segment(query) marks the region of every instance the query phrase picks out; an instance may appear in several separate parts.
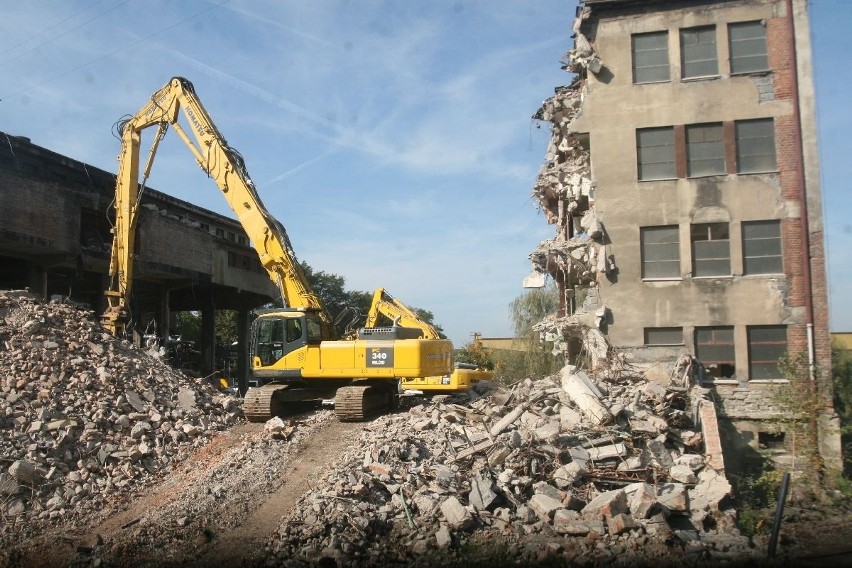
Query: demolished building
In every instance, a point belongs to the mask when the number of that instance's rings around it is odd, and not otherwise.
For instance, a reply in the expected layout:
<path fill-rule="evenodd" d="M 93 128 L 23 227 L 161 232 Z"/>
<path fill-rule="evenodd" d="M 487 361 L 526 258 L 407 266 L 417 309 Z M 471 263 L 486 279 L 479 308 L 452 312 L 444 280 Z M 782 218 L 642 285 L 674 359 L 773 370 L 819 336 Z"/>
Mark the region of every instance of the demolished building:
<path fill-rule="evenodd" d="M 552 139 L 532 194 L 556 234 L 530 253 L 534 273 L 524 285 L 541 285 L 548 274 L 560 290 L 560 311 L 538 325 L 541 336 L 569 356 L 588 355 L 592 368 L 619 360 L 642 368 L 648 378 L 667 376 L 671 362 L 688 352 L 698 364 L 700 383 L 712 389 L 722 424 L 727 454 L 738 458 L 730 466 L 744 468 L 762 445 L 782 451 L 791 441 L 777 426 L 785 411 L 774 403 L 774 391 L 786 381 L 779 368 L 779 356 L 805 353 L 810 361 L 810 381 L 830 376 L 830 344 L 808 9 L 805 0 L 581 0 L 573 27 L 575 41 L 562 62 L 573 79 L 545 101 L 532 118 L 551 123 Z M 839 436 L 830 399 L 820 420 L 820 450 L 829 467 L 839 467 Z"/>

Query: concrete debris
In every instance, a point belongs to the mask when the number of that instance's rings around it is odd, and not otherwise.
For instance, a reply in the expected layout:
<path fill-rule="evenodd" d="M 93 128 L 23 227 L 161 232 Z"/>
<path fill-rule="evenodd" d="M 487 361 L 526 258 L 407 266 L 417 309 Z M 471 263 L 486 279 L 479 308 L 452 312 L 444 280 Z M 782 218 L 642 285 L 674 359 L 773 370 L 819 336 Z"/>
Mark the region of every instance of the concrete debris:
<path fill-rule="evenodd" d="M 0 493 L 14 498 L 0 500 L 0 516 L 8 521 L 0 525 L 0 534 L 16 526 L 31 529 L 40 523 L 67 521 L 98 511 L 108 499 L 144 488 L 154 476 L 180 461 L 214 434 L 241 420 L 242 412 L 238 400 L 218 393 L 211 386 L 185 376 L 155 358 L 104 332 L 91 311 L 56 302 L 45 304 L 29 294 L 16 291 L 0 291 L 0 426 L 5 434 L 0 439 L 0 456 L 8 465 L 0 475 Z"/>
<path fill-rule="evenodd" d="M 714 521 L 727 515 L 724 498 L 730 491 L 723 474 L 709 467 L 703 455 L 703 446 L 683 443 L 696 437 L 698 426 L 682 411 L 691 406 L 692 391 L 654 385 L 637 376 L 606 379 L 569 367 L 557 375 L 534 381 L 528 379 L 509 388 L 490 383 L 490 392 L 437 397 L 427 402 L 408 402 L 408 411 L 381 417 L 362 431 L 360 443 L 340 458 L 322 481 L 287 515 L 268 544 L 270 564 L 312 565 L 330 557 L 344 565 L 408 564 L 426 566 L 434 560 L 430 553 L 452 554 L 470 539 L 483 538 L 516 542 L 533 535 L 550 538 L 546 554 L 559 555 L 570 549 L 572 563 L 593 563 L 601 541 L 605 547 L 624 542 L 636 543 L 630 550 L 640 551 L 651 539 L 678 555 L 688 547 L 712 548 L 723 528 Z M 431 418 L 432 428 L 416 431 L 411 426 Z M 692 495 L 702 483 L 708 491 L 708 499 Z M 736 549 L 747 557 L 751 552 L 746 543 Z M 689 544 L 675 535 L 684 530 Z M 633 423 L 642 423 L 642 429 L 632 430 Z"/>

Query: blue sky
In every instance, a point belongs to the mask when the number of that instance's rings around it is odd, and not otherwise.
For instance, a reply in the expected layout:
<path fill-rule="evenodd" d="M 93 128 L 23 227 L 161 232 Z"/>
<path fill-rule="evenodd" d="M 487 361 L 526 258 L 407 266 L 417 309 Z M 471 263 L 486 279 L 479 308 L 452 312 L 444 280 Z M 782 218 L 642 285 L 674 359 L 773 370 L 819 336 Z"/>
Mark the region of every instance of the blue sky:
<path fill-rule="evenodd" d="M 410 305 L 428 309 L 457 346 L 467 342 L 474 331 L 493 336 L 510 336 L 509 303 L 523 291 L 520 283 L 529 270 L 528 253 L 554 233 L 529 197 L 549 139 L 549 124 L 537 128 L 529 116 L 570 76 L 560 68 L 560 58 L 571 46 L 571 28 L 576 3 L 572 0 L 384 1 L 179 0 L 46 1 L 17 2 L 0 0 L 0 129 L 99 168 L 115 172 L 118 142 L 111 133 L 116 120 L 139 109 L 153 92 L 175 75 L 188 77 L 228 143 L 240 151 L 267 207 L 287 228 L 297 255 L 316 269 L 345 276 L 347 288 L 369 291 L 381 285 Z M 812 16 L 830 261 L 834 329 L 852 330 L 848 297 L 852 291 L 852 221 L 844 218 L 852 199 L 842 187 L 852 165 L 850 157 L 847 60 L 852 47 L 846 28 L 852 20 L 852 1 L 812 0 Z M 227 204 L 174 134 L 160 147 L 150 186 L 229 216 Z"/>

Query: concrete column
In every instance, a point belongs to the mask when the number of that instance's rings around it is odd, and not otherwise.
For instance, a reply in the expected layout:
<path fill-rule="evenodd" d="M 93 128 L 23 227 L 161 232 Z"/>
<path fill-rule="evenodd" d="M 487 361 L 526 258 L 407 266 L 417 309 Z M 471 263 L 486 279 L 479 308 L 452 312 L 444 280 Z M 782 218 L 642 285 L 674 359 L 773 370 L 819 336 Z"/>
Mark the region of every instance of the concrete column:
<path fill-rule="evenodd" d="M 205 291 L 201 311 L 202 315 L 201 328 L 201 343 L 199 347 L 201 354 L 201 375 L 205 377 L 211 375 L 216 369 L 215 336 L 215 308 L 209 291 Z"/>
<path fill-rule="evenodd" d="M 158 328 L 157 332 L 161 342 L 161 345 L 165 346 L 168 339 L 171 319 L 170 316 L 170 291 L 168 288 L 164 288 L 160 297 L 160 302 L 158 322 Z"/>
<path fill-rule="evenodd" d="M 244 395 L 248 388 L 248 381 L 250 374 L 250 367 L 248 359 L 249 319 L 249 310 L 246 308 L 240 308 L 237 312 L 237 325 L 238 335 L 237 358 L 237 382 L 240 395 Z"/>

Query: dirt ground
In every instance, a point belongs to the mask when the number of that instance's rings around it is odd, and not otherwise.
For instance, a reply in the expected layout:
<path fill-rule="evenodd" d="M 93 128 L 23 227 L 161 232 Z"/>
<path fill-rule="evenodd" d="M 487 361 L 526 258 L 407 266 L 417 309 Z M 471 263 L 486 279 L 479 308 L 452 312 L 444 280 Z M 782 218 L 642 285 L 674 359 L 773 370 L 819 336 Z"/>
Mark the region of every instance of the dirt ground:
<path fill-rule="evenodd" d="M 245 423 L 221 434 L 139 495 L 115 501 L 95 516 L 75 523 L 49 527 L 31 541 L 15 543 L 0 555 L 0 565 L 25 568 L 46 567 L 127 567 L 225 566 L 242 567 L 265 565 L 270 556 L 265 546 L 287 512 L 296 505 L 305 492 L 321 485 L 324 469 L 356 442 L 366 423 L 339 423 L 330 411 L 324 410 L 291 418 L 285 435 L 276 437 L 264 431 L 264 425 Z M 852 566 L 852 506 L 844 508 L 815 509 L 788 507 L 777 559 L 765 565 Z M 443 565 L 500 565 L 500 558 L 470 556 L 470 546 L 467 551 L 452 552 L 439 560 Z M 565 548 L 542 542 L 539 536 L 511 546 L 536 547 L 540 550 L 563 551 L 557 563 L 543 555 L 542 564 L 565 565 Z M 628 566 L 638 564 L 602 551 L 601 563 Z M 766 539 L 756 539 L 756 546 L 765 547 Z M 734 557 L 727 565 L 738 565 Z"/>
<path fill-rule="evenodd" d="M 322 471 L 357 435 L 362 425 L 335 421 L 330 411 L 321 412 L 292 419 L 290 439 L 279 439 L 264 433 L 263 424 L 242 424 L 216 438 L 141 495 L 126 501 L 117 501 L 86 522 L 49 528 L 34 540 L 20 543 L 6 551 L 7 565 L 25 568 L 71 566 L 159 567 L 164 566 L 253 566 L 263 562 L 266 539 L 277 527 L 283 514 L 295 505 Z"/>

